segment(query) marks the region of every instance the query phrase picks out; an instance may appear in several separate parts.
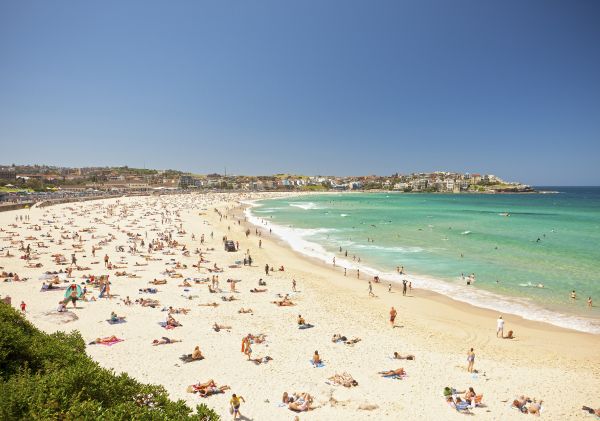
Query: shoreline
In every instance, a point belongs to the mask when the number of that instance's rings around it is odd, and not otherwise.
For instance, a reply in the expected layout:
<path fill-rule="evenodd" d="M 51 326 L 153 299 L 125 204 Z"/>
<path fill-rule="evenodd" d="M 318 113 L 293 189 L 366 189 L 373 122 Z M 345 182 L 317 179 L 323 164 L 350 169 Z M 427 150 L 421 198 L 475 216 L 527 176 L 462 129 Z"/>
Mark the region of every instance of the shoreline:
<path fill-rule="evenodd" d="M 454 307 L 464 313 L 477 312 L 481 312 L 491 319 L 495 320 L 495 315 L 503 312 L 500 310 L 484 307 L 465 301 L 463 301 L 437 291 L 425 288 L 417 288 L 424 293 L 422 297 Z M 600 334 L 558 325 L 545 321 L 535 320 L 529 319 L 518 314 L 507 312 L 502 313 L 507 314 L 518 319 L 519 324 L 531 328 L 553 332 L 561 331 L 589 335 L 594 338 L 600 338 Z M 276 238 L 274 241 L 279 247 L 284 248 L 294 253 L 298 252 L 298 259 L 304 259 L 323 270 L 330 271 L 339 276 L 341 275 L 340 271 L 333 268 L 331 264 L 327 264 L 324 260 L 318 257 L 305 254 L 294 249 L 287 240 L 281 237 L 274 232 Z M 367 280 L 372 278 L 373 274 L 362 270 L 361 273 L 367 274 L 358 281 L 355 276 L 350 275 L 343 277 L 350 282 L 358 282 L 364 285 Z M 382 281 L 378 284 L 380 289 L 386 287 L 385 283 L 393 282 L 396 289 L 402 286 L 393 280 L 387 280 L 382 276 Z M 248 221 L 249 226 L 265 229 L 265 226 Z M 407 275 L 407 277 L 412 279 L 422 275 Z M 244 209 L 251 209 L 253 205 L 245 204 Z M 246 216 L 243 210 L 241 216 Z M 342 268 L 339 264 L 336 268 Z M 418 290 L 415 286 L 413 289 Z"/>
<path fill-rule="evenodd" d="M 474 287 L 465 287 L 437 279 L 427 274 L 419 273 L 413 273 L 401 275 L 369 266 L 365 263 L 358 263 L 339 257 L 335 253 L 325 250 L 323 246 L 310 240 L 306 240 L 299 235 L 297 241 L 323 248 L 310 255 L 302 246 L 295 247 L 291 238 L 285 238 L 283 231 L 293 231 L 297 228 L 289 228 L 274 223 L 251 212 L 252 209 L 263 205 L 259 201 L 277 199 L 272 198 L 244 202 L 243 216 L 253 218 L 257 222 L 249 221 L 252 225 L 263 228 L 267 225 L 261 225 L 258 220 L 266 220 L 269 226 L 273 227 L 273 231 L 278 237 L 282 245 L 298 253 L 317 264 L 333 270 L 330 261 L 334 255 L 337 260 L 337 267 L 341 269 L 346 265 L 349 275 L 348 278 L 355 278 L 349 274 L 358 268 L 361 274 L 365 274 L 364 279 L 369 279 L 376 275 L 380 277 L 382 283 L 390 283 L 400 286 L 400 277 L 407 279 L 417 286 L 422 285 L 424 289 L 456 304 L 465 305 L 478 309 L 509 314 L 520 318 L 524 321 L 544 324 L 554 327 L 594 335 L 600 335 L 600 320 L 561 312 L 557 310 L 548 309 L 536 303 L 533 304 L 533 310 L 524 305 L 511 301 L 514 297 L 502 295 L 492 291 L 474 289 L 476 296 L 462 299 L 445 292 L 453 291 L 456 295 L 470 290 Z M 514 307 L 506 309 L 500 308 L 503 303 Z M 527 310 L 535 312 L 527 314 Z M 578 328 L 572 324 L 580 324 Z M 485 298 L 488 302 L 480 301 Z"/>

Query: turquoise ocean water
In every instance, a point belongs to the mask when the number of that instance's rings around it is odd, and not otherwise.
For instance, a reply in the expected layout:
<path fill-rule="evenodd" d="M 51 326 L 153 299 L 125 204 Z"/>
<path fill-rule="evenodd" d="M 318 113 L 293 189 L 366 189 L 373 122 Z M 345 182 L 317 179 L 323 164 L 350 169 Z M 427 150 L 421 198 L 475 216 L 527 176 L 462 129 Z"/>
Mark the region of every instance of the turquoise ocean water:
<path fill-rule="evenodd" d="M 405 278 L 396 273 L 397 266 L 404 266 L 415 286 L 435 290 L 459 300 L 500 311 L 593 333 L 600 333 L 600 187 L 548 187 L 543 189 L 558 192 L 549 194 L 499 195 L 371 193 L 318 195 L 260 201 L 248 214 L 255 223 L 268 226 L 298 251 L 330 263 L 335 255 L 338 266 L 346 266 L 352 271 L 360 267 L 363 273 L 380 275 L 385 281 L 398 282 Z M 476 281 L 469 287 L 461 276 L 476 275 Z M 594 300 L 594 308 L 587 308 L 588 295 Z M 571 290 L 576 290 L 577 300 L 570 299 Z"/>

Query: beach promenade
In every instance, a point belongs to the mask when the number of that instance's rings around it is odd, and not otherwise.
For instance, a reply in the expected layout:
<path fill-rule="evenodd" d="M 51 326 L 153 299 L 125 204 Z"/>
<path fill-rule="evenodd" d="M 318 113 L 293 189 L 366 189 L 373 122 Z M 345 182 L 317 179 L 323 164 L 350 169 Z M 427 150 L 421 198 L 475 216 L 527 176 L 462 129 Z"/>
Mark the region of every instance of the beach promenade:
<path fill-rule="evenodd" d="M 472 387 L 482 403 L 467 410 L 480 420 L 501 420 L 526 418 L 510 405 L 521 394 L 542 402 L 542 418 L 553 420 L 594 419 L 581 409 L 582 405 L 600 407 L 600 337 L 503 314 L 505 329 L 514 331 L 515 339 L 502 339 L 495 336 L 498 313 L 470 306 L 424 290 L 414 289 L 403 297 L 401 285 L 373 284 L 373 297 L 369 295 L 368 279 L 296 254 L 263 226 L 254 226 L 244 221 L 244 201 L 266 196 L 235 193 L 118 198 L 11 211 L 0 213 L 0 273 L 0 296 L 11 295 L 13 307 L 25 302 L 27 319 L 46 332 L 79 330 L 88 343 L 113 336 L 123 340 L 110 345 L 90 344 L 86 352 L 103 366 L 127 373 L 144 382 L 163 384 L 173 399 L 184 399 L 190 407 L 203 402 L 230 420 L 229 405 L 232 393 L 242 396 L 241 413 L 250 420 L 347 420 L 461 420 L 465 415 L 448 404 L 443 392 L 446 386 L 464 392 Z M 284 393 L 311 394 L 311 410 L 295 414 L 281 399 Z M 56 311 L 71 284 L 87 288 L 86 298 L 67 304 L 67 312 Z M 213 380 L 219 386 L 230 386 L 222 393 L 201 397 L 208 387 L 190 387 Z M 335 384 L 334 375 L 347 373 L 358 383 L 349 387 Z M 204 358 L 185 363 L 179 357 L 192 353 L 197 345 Z M 473 347 L 475 355 L 474 372 L 467 372 L 467 352 Z M 250 333 L 252 354 L 241 353 L 243 341 Z M 379 372 L 404 368 L 405 375 L 383 377 Z M 182 341 L 154 346 L 151 341 L 164 337 Z M 225 251 L 223 238 L 234 241 L 238 251 Z M 171 307 L 171 316 L 179 327 L 164 328 Z M 316 368 L 311 361 L 316 350 L 324 363 Z M 112 312 L 125 323 L 108 324 Z M 299 329 L 298 316 L 314 327 Z M 107 274 L 110 290 L 99 296 Z M 42 284 L 58 281 L 53 289 L 42 291 Z M 398 312 L 393 325 L 389 320 L 391 306 Z M 345 341 L 331 341 L 335 334 L 347 337 Z M 414 359 L 393 359 L 394 352 Z M 29 245 L 29 260 L 22 259 Z"/>

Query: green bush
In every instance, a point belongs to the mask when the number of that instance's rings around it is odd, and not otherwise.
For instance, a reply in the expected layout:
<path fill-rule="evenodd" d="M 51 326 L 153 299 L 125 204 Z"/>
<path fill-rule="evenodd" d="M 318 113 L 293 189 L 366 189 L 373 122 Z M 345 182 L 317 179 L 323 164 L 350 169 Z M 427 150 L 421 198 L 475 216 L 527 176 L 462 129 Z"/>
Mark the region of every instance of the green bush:
<path fill-rule="evenodd" d="M 0 420 L 120 420 L 127 419 L 150 420 L 194 420 L 211 421 L 220 419 L 216 413 L 204 405 L 197 405 L 195 413 L 181 400 L 172 402 L 162 386 L 142 384 L 125 374 L 115 375 L 113 371 L 102 368 L 85 353 L 85 344 L 78 331 L 68 334 L 60 332 L 49 335 L 38 330 L 10 306 L 0 302 L 0 405 Z M 139 401 L 143 395 L 145 403 Z"/>

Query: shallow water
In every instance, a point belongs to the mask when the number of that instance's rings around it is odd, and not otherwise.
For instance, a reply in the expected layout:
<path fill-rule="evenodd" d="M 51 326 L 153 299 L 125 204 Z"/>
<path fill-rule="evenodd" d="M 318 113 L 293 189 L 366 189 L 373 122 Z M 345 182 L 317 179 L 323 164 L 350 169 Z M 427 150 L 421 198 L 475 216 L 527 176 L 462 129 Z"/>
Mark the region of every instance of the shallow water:
<path fill-rule="evenodd" d="M 397 266 L 403 266 L 409 274 L 417 276 L 416 285 L 429 288 L 477 305 L 600 334 L 600 187 L 545 187 L 559 193 L 511 195 L 366 193 L 354 194 L 319 195 L 261 201 L 259 206 L 252 209 L 252 216 L 274 223 L 274 230 L 297 250 L 331 263 L 334 254 L 340 265 L 350 267 L 361 267 L 368 272 L 396 282 L 402 278 L 396 272 Z M 476 281 L 468 287 L 461 274 L 467 275 L 475 273 Z M 589 295 L 596 300 L 596 307 L 589 309 L 586 302 Z M 569 293 L 576 290 L 578 299 L 572 300 Z"/>

